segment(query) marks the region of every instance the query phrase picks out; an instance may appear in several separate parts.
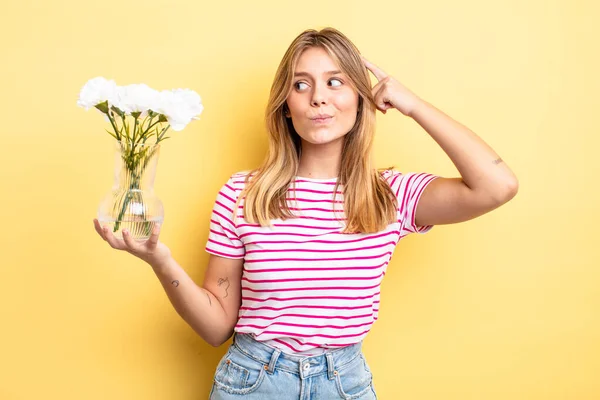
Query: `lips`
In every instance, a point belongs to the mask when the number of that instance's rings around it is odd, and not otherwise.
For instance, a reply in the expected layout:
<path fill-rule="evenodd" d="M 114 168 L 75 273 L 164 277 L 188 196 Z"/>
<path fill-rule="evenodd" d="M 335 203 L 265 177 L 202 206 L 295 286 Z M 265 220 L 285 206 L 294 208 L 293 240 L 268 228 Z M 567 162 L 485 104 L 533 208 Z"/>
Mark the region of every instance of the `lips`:
<path fill-rule="evenodd" d="M 326 120 L 332 117 L 331 115 L 325 114 L 319 114 L 309 118 L 312 120 L 322 120 L 320 121 Z"/>
<path fill-rule="evenodd" d="M 325 118 L 316 118 L 311 120 L 312 124 L 317 125 L 327 125 L 331 122 L 333 118 L 331 117 L 327 117 Z"/>
<path fill-rule="evenodd" d="M 332 118 L 332 116 L 327 114 L 318 114 L 311 118 L 310 118 L 313 123 L 317 124 L 328 123 Z"/>

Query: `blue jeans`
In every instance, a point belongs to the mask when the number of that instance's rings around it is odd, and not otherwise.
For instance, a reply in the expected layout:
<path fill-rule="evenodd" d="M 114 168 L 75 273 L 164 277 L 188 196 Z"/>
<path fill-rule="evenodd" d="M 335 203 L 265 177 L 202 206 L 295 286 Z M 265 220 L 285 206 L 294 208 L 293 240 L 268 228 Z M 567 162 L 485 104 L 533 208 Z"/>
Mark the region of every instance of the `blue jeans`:
<path fill-rule="evenodd" d="M 255 340 L 251 335 L 235 333 L 233 342 L 218 364 L 214 377 L 214 382 L 209 396 L 210 400 L 254 399 L 267 400 L 316 400 L 349 399 L 371 400 L 376 398 L 371 372 L 362 353 L 362 342 L 341 348 L 332 350 L 316 356 L 297 356 L 286 354 L 275 348 Z"/>

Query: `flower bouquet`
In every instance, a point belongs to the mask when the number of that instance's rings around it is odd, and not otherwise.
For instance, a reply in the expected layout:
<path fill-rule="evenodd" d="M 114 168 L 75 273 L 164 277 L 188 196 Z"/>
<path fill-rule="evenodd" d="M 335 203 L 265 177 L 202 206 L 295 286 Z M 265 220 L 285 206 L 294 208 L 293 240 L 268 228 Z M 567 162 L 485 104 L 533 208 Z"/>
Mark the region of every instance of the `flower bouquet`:
<path fill-rule="evenodd" d="M 164 211 L 162 203 L 154 193 L 153 186 L 161 141 L 170 138 L 166 135 L 170 127 L 174 131 L 182 131 L 191 120 L 196 120 L 203 110 L 200 96 L 194 91 L 187 89 L 180 89 L 157 91 L 144 84 L 134 84 L 126 86 L 117 86 L 113 80 L 98 77 L 90 80 L 81 89 L 77 105 L 87 110 L 94 108 L 104 115 L 105 120 L 110 123 L 112 130 L 106 130 L 115 140 L 115 173 L 113 187 L 101 202 L 98 208 L 98 220 L 102 225 L 109 224 L 117 237 L 122 238 L 122 230 L 127 227 L 132 238 L 145 241 L 150 235 L 155 224 L 162 224 L 164 217 Z"/>

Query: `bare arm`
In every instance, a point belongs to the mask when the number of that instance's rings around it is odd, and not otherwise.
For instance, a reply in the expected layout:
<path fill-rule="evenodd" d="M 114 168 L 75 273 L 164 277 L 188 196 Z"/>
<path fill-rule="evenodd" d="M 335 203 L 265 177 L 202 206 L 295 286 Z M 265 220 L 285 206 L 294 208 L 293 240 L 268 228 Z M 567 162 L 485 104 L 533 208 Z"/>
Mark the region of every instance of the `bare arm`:
<path fill-rule="evenodd" d="M 114 249 L 126 251 L 148 263 L 153 269 L 177 312 L 206 342 L 216 347 L 224 343 L 231 335 L 238 318 L 238 313 L 241 302 L 241 280 L 243 259 L 232 259 L 210 255 L 203 287 L 199 287 L 173 258 L 170 251 L 166 245 L 159 241 L 160 225 L 154 226 L 151 236 L 147 241 L 141 243 L 133 240 L 127 230 L 123 230 L 123 239 L 119 239 L 106 227 L 102 227 L 97 219 L 93 219 L 96 232 Z"/>
<path fill-rule="evenodd" d="M 461 178 L 438 178 L 430 182 L 423 192 L 416 211 L 415 224 L 421 226 L 456 223 L 472 219 L 491 211 L 512 199 L 518 191 L 518 180 L 512 171 L 502 160 L 495 151 L 476 134 L 435 107 L 417 96 L 394 78 L 372 63 L 363 58 L 366 68 L 372 72 L 379 82 L 372 88 L 373 99 L 378 109 L 385 114 L 389 108 L 393 108 L 414 119 L 441 147 L 450 158 L 461 174 Z"/>
<path fill-rule="evenodd" d="M 243 259 L 230 259 L 213 255 L 210 255 L 203 286 L 199 287 L 173 258 L 152 267 L 171 302 L 178 313 L 206 342 L 216 347 L 221 345 L 231 337 L 235 325 L 238 319 L 238 313 L 241 302 L 241 278 Z"/>

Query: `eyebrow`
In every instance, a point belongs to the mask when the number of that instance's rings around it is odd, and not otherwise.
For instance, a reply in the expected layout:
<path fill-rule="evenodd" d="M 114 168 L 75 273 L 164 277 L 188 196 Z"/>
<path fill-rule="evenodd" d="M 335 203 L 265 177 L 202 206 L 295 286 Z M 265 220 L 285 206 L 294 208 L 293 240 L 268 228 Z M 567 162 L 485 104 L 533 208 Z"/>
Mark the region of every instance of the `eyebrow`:
<path fill-rule="evenodd" d="M 326 75 L 330 75 L 339 74 L 342 72 L 338 70 L 334 70 L 332 71 L 327 71 L 323 73 Z M 297 76 L 306 76 L 310 77 L 311 76 L 309 73 L 305 72 L 297 72 L 293 75 L 296 77 Z"/>

